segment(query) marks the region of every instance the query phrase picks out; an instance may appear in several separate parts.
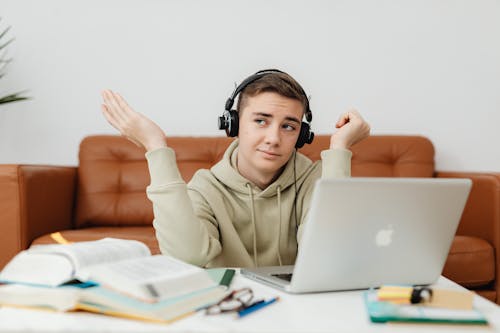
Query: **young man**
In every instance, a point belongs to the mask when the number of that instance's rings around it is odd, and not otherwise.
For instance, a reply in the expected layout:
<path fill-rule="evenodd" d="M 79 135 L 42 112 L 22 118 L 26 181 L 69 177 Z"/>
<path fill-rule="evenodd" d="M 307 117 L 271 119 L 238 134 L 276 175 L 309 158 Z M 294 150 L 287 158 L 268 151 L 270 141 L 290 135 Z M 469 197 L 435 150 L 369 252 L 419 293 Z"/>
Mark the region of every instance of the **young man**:
<path fill-rule="evenodd" d="M 303 226 L 307 218 L 314 182 L 320 177 L 349 177 L 351 153 L 347 148 L 369 135 L 370 127 L 355 110 L 348 111 L 340 117 L 336 125 L 338 129 L 331 137 L 330 149 L 322 152 L 322 160 L 315 163 L 295 150 L 303 121 L 304 113 L 310 111 L 308 101 L 304 91 L 296 81 L 286 73 L 271 70 L 257 73 L 258 79 L 254 78 L 240 91 L 235 122 L 236 130 L 231 134 L 239 137 L 227 149 L 222 160 L 209 170 L 199 170 L 187 185 L 182 179 L 177 167 L 174 151 L 168 147 L 168 141 L 163 131 L 152 121 L 131 109 L 120 95 L 109 90 L 104 91 L 102 110 L 106 118 L 120 133 L 145 149 L 152 183 L 147 188 L 148 199 L 152 200 L 155 218 L 153 223 L 162 253 L 174 256 L 188 262 L 205 267 L 244 267 L 294 264 Z"/>

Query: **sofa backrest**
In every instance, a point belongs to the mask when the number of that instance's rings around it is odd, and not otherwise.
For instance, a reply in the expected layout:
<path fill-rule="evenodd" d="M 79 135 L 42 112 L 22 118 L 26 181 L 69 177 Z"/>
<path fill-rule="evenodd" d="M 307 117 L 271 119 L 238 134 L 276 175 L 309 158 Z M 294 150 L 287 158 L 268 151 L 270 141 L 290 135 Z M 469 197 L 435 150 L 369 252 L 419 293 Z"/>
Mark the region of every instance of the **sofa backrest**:
<path fill-rule="evenodd" d="M 153 218 L 152 206 L 146 195 L 145 190 L 150 181 L 144 150 L 121 136 L 88 136 L 81 142 L 79 156 L 80 164 L 78 168 L 78 190 L 76 202 L 75 227 L 151 225 Z M 432 177 L 434 172 L 434 147 L 428 139 L 418 136 L 372 136 L 353 146 L 352 176 L 383 177 Z M 183 178 L 188 181 L 199 168 L 209 168 L 222 158 L 225 150 L 233 139 L 225 137 L 168 137 L 168 143 L 176 152 L 177 162 Z M 313 144 L 305 146 L 299 151 L 315 161 L 320 158 L 320 152 L 329 148 L 330 136 L 324 135 L 316 135 Z"/>

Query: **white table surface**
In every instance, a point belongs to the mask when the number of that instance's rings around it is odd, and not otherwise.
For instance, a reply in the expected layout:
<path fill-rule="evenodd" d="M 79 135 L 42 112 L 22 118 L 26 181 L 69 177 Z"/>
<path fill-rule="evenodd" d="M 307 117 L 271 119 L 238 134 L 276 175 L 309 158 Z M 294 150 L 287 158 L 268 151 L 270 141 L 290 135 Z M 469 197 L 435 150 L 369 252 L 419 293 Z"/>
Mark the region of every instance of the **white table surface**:
<path fill-rule="evenodd" d="M 233 314 L 210 316 L 199 313 L 167 325 L 150 323 L 81 312 L 65 313 L 11 308 L 5 307 L 0 308 L 0 332 L 436 332 L 500 332 L 500 307 L 479 296 L 475 296 L 475 307 L 487 317 L 490 323 L 489 327 L 481 326 L 430 324 L 376 324 L 370 322 L 365 307 L 361 291 L 337 292 L 297 295 L 287 294 L 236 275 L 231 286 L 237 288 L 247 286 L 252 288 L 257 297 L 265 297 L 280 296 L 280 301 L 240 319 Z M 442 276 L 435 285 L 441 287 L 462 288 Z"/>

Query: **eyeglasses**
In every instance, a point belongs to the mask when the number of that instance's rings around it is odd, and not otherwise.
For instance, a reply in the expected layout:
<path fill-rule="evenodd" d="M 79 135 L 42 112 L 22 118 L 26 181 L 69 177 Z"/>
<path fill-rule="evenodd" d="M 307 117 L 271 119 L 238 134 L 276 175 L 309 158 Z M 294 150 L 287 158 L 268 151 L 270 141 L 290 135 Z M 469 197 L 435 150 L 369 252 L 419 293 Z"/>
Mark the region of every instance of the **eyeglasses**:
<path fill-rule="evenodd" d="M 219 314 L 226 312 L 239 311 L 248 307 L 252 305 L 253 295 L 252 289 L 248 288 L 244 288 L 233 291 L 216 304 L 212 305 L 206 309 L 206 314 L 211 315 Z"/>

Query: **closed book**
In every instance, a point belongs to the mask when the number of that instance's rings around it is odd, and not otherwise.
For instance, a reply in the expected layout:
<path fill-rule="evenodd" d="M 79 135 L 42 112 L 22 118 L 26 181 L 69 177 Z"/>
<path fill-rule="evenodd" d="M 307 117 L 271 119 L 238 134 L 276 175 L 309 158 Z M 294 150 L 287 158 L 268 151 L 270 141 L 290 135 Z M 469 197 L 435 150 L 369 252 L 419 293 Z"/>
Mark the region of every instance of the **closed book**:
<path fill-rule="evenodd" d="M 81 310 L 108 315 L 150 321 L 168 323 L 192 314 L 198 310 L 215 303 L 225 296 L 227 287 L 218 285 L 194 291 L 189 293 L 155 302 L 146 302 L 100 286 L 95 286 L 84 288 L 68 285 L 60 287 L 46 287 L 18 284 L 0 285 L 0 304 L 4 306 L 22 307 L 58 311 L 68 311 Z"/>
<path fill-rule="evenodd" d="M 76 307 L 77 309 L 109 315 L 129 318 L 168 323 L 192 314 L 199 310 L 216 303 L 226 295 L 226 287 L 217 285 L 216 286 L 192 292 L 188 294 L 167 299 L 153 303 L 145 302 L 138 300 L 99 286 L 89 288 L 83 291 Z"/>
<path fill-rule="evenodd" d="M 80 288 L 67 286 L 63 287 L 42 287 L 19 284 L 6 284 L 4 285 L 0 285 L 0 305 L 5 306 L 24 307 L 58 311 L 68 311 L 75 310 L 79 300 L 80 294 Z"/>

